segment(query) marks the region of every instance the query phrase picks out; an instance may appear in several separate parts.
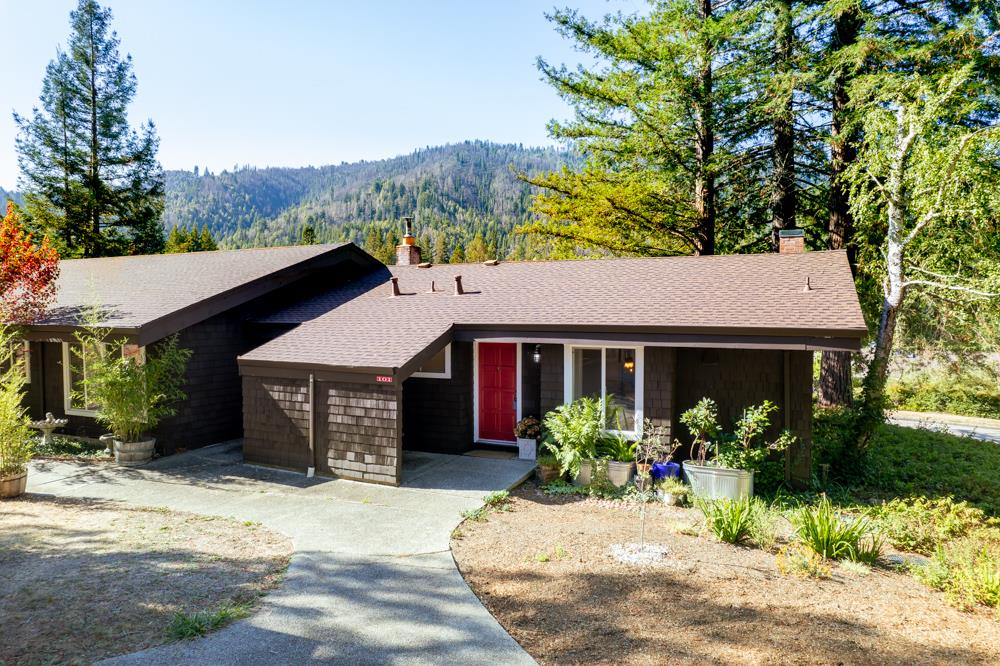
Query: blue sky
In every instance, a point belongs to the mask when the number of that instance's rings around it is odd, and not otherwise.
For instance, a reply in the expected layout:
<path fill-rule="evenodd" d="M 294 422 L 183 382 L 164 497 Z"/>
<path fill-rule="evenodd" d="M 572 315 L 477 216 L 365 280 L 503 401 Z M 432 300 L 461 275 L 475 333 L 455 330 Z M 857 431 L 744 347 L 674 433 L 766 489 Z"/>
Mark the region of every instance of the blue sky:
<path fill-rule="evenodd" d="M 567 4 L 593 17 L 621 9 L 634 12 L 642 0 L 569 0 L 558 3 L 526 0 L 409 0 L 289 0 L 278 2 L 223 0 L 108 0 L 124 52 L 132 53 L 139 90 L 129 116 L 134 124 L 151 117 L 161 136 L 160 160 L 166 168 L 191 168 L 196 165 L 218 171 L 239 164 L 297 166 L 389 157 L 426 146 L 477 138 L 534 145 L 548 144 L 544 123 L 551 118 L 568 116 L 567 106 L 539 78 L 534 57 L 573 64 L 581 58 L 543 17 L 555 5 Z M 17 178 L 12 109 L 25 115 L 36 104 L 45 67 L 68 37 L 68 15 L 77 0 L 0 0 L 0 26 L 3 56 L 0 60 L 0 187 L 14 188 Z"/>

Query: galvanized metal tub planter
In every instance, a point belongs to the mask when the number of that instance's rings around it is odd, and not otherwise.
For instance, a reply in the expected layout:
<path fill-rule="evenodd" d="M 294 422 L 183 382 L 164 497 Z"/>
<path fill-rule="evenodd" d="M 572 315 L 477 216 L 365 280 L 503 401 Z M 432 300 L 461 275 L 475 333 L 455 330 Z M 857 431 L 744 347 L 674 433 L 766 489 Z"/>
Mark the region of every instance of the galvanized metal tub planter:
<path fill-rule="evenodd" d="M 530 438 L 517 438 L 518 452 L 519 459 L 532 460 L 536 460 L 537 450 L 537 440 Z"/>
<path fill-rule="evenodd" d="M 134 466 L 143 464 L 150 461 L 153 456 L 155 445 L 155 438 L 151 438 L 132 442 L 125 442 L 115 439 L 114 442 L 114 450 L 115 460 L 117 464 L 125 466 Z"/>
<path fill-rule="evenodd" d="M 12 498 L 17 497 L 24 493 L 26 488 L 27 471 L 22 473 L 0 478 L 0 497 L 5 498 Z"/>
<path fill-rule="evenodd" d="M 574 484 L 580 486 L 588 486 L 592 481 L 593 460 L 583 460 L 580 465 L 580 469 L 574 480 Z"/>
<path fill-rule="evenodd" d="M 622 487 L 626 485 L 631 481 L 635 464 L 634 462 L 628 462 L 608 461 L 607 466 L 607 474 L 609 482 L 618 487 Z"/>
<path fill-rule="evenodd" d="M 684 475 L 694 494 L 705 499 L 722 499 L 739 500 L 753 496 L 754 488 L 754 472 L 708 464 L 700 465 L 691 461 L 683 462 Z"/>

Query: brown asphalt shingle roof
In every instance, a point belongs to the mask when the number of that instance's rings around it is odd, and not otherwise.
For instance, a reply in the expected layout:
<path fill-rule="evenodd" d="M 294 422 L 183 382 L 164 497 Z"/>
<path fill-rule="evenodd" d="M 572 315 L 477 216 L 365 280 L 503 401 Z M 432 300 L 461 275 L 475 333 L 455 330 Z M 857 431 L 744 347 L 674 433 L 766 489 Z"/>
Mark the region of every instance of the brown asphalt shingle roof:
<path fill-rule="evenodd" d="M 781 255 L 777 254 L 502 263 L 494 267 L 477 264 L 391 267 L 271 315 L 264 320 L 302 325 L 241 357 L 244 362 L 286 363 L 345 368 L 399 368 L 457 326 L 554 331 L 582 330 L 619 332 L 787 335 L 850 338 L 860 338 L 866 330 L 845 252 L 835 251 Z M 467 293 L 462 296 L 453 296 L 454 275 L 461 275 Z M 389 276 L 397 276 L 403 296 L 390 297 Z M 812 291 L 803 291 L 808 277 Z M 428 293 L 433 280 L 438 292 Z"/>
<path fill-rule="evenodd" d="M 269 280 L 288 270 L 332 252 L 347 244 L 339 244 L 139 256 L 68 260 L 61 261 L 57 297 L 46 318 L 36 323 L 33 327 L 45 329 L 80 325 L 86 311 L 97 305 L 102 314 L 100 324 L 105 327 L 124 330 L 137 330 L 175 314 L 214 299 L 222 299 L 255 282 Z M 238 304 L 239 298 L 226 300 L 226 307 Z"/>

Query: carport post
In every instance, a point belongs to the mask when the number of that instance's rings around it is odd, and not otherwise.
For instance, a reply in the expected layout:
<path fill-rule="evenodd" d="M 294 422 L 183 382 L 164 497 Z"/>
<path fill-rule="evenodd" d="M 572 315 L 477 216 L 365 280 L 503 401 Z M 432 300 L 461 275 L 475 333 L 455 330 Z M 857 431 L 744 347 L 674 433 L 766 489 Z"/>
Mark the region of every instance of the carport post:
<path fill-rule="evenodd" d="M 309 403 L 309 416 L 308 441 L 311 464 L 307 468 L 306 474 L 307 478 L 313 477 L 315 473 L 315 418 L 314 414 L 315 410 L 315 374 L 309 373 L 309 391 L 308 395 Z"/>

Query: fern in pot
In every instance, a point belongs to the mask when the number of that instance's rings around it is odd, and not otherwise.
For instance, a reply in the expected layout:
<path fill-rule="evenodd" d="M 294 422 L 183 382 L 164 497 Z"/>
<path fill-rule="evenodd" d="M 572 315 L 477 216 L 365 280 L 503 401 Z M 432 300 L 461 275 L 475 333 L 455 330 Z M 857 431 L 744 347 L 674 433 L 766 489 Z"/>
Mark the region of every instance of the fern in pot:
<path fill-rule="evenodd" d="M 548 446 L 559 460 L 561 473 L 570 475 L 578 485 L 590 485 L 592 470 L 592 462 L 596 455 L 598 443 L 604 434 L 605 412 L 605 401 L 601 399 L 584 397 L 567 404 L 561 405 L 554 410 L 547 413 L 543 420 Z"/>
<path fill-rule="evenodd" d="M 28 469 L 27 465 L 34 453 L 34 443 L 23 399 L 25 379 L 24 369 L 15 352 L 15 336 L 13 330 L 0 324 L 0 399 L 0 497 L 17 497 L 25 492 Z"/>
<path fill-rule="evenodd" d="M 150 434 L 162 420 L 176 413 L 175 405 L 186 397 L 183 388 L 187 364 L 192 351 L 179 347 L 176 335 L 168 337 L 149 349 L 145 358 L 140 349 L 122 339 L 108 341 L 105 331 L 91 327 L 76 335 L 79 346 L 74 352 L 79 360 L 83 361 L 87 370 L 83 382 L 87 399 L 97 407 L 96 419 L 108 428 L 113 436 L 113 446 L 116 462 L 122 465 L 136 465 L 146 463 L 154 456 L 155 440 Z"/>

